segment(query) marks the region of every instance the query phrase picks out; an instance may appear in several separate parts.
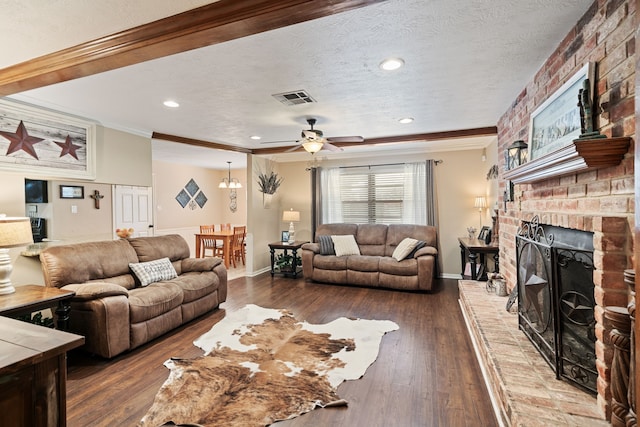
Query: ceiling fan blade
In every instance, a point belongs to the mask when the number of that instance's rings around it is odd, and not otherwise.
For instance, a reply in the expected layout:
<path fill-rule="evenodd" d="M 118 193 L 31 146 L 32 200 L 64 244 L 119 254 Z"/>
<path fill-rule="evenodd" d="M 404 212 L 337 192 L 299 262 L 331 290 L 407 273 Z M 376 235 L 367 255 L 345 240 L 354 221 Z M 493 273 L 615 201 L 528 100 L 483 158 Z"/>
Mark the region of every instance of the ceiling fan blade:
<path fill-rule="evenodd" d="M 284 151 L 284 153 L 287 153 L 296 151 L 303 147 L 301 146 L 303 145 L 296 145 Z"/>
<path fill-rule="evenodd" d="M 326 138 L 327 141 L 335 143 L 359 142 L 364 142 L 364 138 L 361 136 L 346 136 L 344 137 L 330 137 Z"/>
<path fill-rule="evenodd" d="M 279 141 L 261 141 L 260 144 L 266 144 L 283 143 L 297 143 L 300 141 L 296 140 L 283 140 Z"/>
<path fill-rule="evenodd" d="M 343 151 L 343 149 L 330 143 L 326 141 L 325 140 L 323 147 L 323 149 L 326 149 L 330 151 L 337 152 Z"/>

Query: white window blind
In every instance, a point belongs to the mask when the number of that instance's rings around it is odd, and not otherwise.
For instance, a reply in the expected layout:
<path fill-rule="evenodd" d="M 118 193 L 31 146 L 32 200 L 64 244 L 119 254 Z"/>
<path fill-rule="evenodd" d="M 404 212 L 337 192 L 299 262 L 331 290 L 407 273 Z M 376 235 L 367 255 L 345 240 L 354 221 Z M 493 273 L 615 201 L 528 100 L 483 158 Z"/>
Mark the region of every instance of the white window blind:
<path fill-rule="evenodd" d="M 405 206 L 405 165 L 401 164 L 392 165 L 370 166 L 343 168 L 332 171 L 329 186 L 330 191 L 339 191 L 340 196 L 324 197 L 322 205 L 323 219 L 337 219 L 341 217 L 341 222 L 352 223 L 377 223 L 384 224 L 403 223 L 403 206 Z"/>

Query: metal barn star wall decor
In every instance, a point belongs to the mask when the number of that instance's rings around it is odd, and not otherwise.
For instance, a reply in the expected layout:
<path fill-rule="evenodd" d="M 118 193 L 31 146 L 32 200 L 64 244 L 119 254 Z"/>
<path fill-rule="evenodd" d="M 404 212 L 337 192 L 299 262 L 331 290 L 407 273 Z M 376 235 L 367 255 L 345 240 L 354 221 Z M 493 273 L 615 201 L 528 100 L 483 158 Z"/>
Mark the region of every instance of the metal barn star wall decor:
<path fill-rule="evenodd" d="M 0 98 L 0 170 L 18 171 L 23 173 L 75 179 L 95 179 L 96 175 L 96 123 L 91 121 L 16 101 Z"/>
<path fill-rule="evenodd" d="M 38 156 L 33 146 L 35 144 L 45 140 L 44 138 L 40 138 L 29 135 L 23 121 L 21 120 L 15 133 L 14 132 L 0 131 L 0 135 L 9 140 L 10 144 L 5 155 L 15 153 L 21 150 L 24 151 L 36 159 L 38 159 Z"/>
<path fill-rule="evenodd" d="M 67 154 L 71 155 L 73 157 L 78 160 L 78 156 L 76 151 L 82 147 L 72 143 L 70 135 L 67 135 L 64 144 L 63 142 L 53 141 L 62 149 L 61 151 L 60 158 Z"/>

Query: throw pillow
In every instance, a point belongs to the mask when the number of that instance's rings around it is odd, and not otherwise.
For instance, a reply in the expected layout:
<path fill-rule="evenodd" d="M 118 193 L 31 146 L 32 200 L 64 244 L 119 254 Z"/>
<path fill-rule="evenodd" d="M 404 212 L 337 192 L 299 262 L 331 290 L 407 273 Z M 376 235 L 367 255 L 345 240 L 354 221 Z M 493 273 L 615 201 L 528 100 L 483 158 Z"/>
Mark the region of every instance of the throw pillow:
<path fill-rule="evenodd" d="M 336 255 L 337 256 L 356 255 L 360 255 L 359 247 L 358 246 L 353 235 L 337 235 L 331 237 L 334 247 Z"/>
<path fill-rule="evenodd" d="M 335 255 L 335 251 L 333 242 L 331 236 L 327 235 L 320 235 L 319 237 L 318 235 L 318 240 L 320 252 L 321 255 Z"/>
<path fill-rule="evenodd" d="M 168 257 L 167 258 L 163 258 L 152 261 L 140 263 L 129 263 L 129 266 L 140 282 L 141 286 L 146 286 L 151 283 L 163 280 L 169 280 L 177 277 L 177 273 Z"/>
<path fill-rule="evenodd" d="M 404 238 L 398 245 L 393 252 L 392 257 L 398 261 L 401 261 L 407 257 L 415 248 L 418 243 L 418 239 L 408 238 Z"/>
<path fill-rule="evenodd" d="M 413 258 L 416 252 L 425 246 L 426 246 L 426 242 L 424 241 L 419 240 L 416 246 L 404 259 L 406 259 Z"/>

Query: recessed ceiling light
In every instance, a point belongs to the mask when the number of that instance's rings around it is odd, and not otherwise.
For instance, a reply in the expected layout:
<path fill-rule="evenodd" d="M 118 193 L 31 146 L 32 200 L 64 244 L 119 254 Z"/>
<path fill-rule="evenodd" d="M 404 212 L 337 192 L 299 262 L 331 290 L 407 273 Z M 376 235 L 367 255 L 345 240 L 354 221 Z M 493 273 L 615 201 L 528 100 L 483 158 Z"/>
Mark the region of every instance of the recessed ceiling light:
<path fill-rule="evenodd" d="M 405 117 L 398 120 L 400 122 L 398 123 L 405 124 L 411 123 L 415 120 L 411 117 Z"/>
<path fill-rule="evenodd" d="M 168 100 L 163 103 L 166 107 L 175 108 L 179 107 L 179 103 L 175 101 L 171 100 Z"/>
<path fill-rule="evenodd" d="M 384 70 L 390 71 L 395 70 L 400 68 L 404 65 L 404 61 L 400 58 L 390 58 L 385 60 L 380 63 L 380 68 Z"/>
<path fill-rule="evenodd" d="M 261 138 L 260 136 L 254 135 L 250 137 L 250 139 L 255 140 L 260 140 Z"/>

